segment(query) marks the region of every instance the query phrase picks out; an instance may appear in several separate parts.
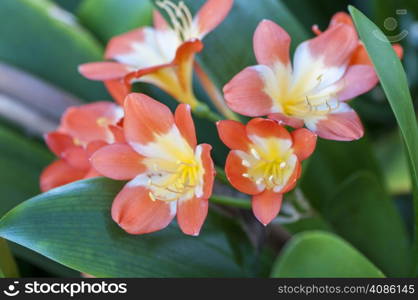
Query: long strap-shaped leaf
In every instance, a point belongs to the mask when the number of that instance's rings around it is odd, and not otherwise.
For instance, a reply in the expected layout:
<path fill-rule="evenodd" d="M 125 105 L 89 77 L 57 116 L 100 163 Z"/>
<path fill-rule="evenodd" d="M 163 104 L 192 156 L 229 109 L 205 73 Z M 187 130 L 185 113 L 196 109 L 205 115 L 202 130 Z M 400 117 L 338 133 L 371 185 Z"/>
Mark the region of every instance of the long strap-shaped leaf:
<path fill-rule="evenodd" d="M 411 173 L 414 198 L 415 216 L 415 259 L 416 263 L 414 267 L 413 274 L 417 274 L 418 268 L 417 264 L 418 260 L 418 160 L 418 128 L 411 97 L 409 90 L 405 73 L 400 61 L 393 50 L 391 44 L 381 30 L 362 13 L 354 7 L 348 7 L 353 18 L 355 25 L 370 57 L 374 65 L 384 91 L 387 97 L 399 125 L 405 145 Z"/>

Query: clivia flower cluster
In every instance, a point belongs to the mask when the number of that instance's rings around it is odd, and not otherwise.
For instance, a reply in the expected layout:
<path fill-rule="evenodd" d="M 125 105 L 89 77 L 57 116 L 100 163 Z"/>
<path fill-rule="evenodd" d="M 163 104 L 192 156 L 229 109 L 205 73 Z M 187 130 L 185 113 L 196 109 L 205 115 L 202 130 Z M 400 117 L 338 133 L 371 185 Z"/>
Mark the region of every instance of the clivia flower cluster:
<path fill-rule="evenodd" d="M 182 1 L 177 4 L 164 0 L 156 3 L 169 17 L 168 23 L 158 11 L 154 12 L 154 27 L 144 27 L 113 38 L 107 46 L 105 56 L 108 61 L 80 65 L 79 72 L 89 79 L 103 81 L 117 103 L 102 102 L 69 108 L 63 116 L 59 128 L 45 136 L 46 143 L 59 159 L 44 170 L 40 178 L 42 192 L 76 180 L 99 176 L 128 181 L 114 200 L 111 211 L 112 219 L 129 234 L 143 234 L 163 229 L 177 216 L 178 225 L 185 234 L 198 235 L 207 215 L 215 177 L 215 169 L 209 144 L 198 144 L 192 114 L 201 104 L 194 95 L 192 82 L 195 55 L 204 48 L 202 38 L 220 24 L 233 6 L 233 0 L 208 0 L 194 17 Z M 264 225 L 269 224 L 280 211 L 283 195 L 295 188 L 302 171 L 302 162 L 314 152 L 318 136 L 325 139 L 350 141 L 362 138 L 364 131 L 360 119 L 346 101 L 372 89 L 378 82 L 374 69 L 348 15 L 344 13 L 337 13 L 324 33 L 314 26 L 315 37 L 302 43 L 297 47 L 292 62 L 289 55 L 290 37 L 283 28 L 271 21 L 265 20 L 258 25 L 254 35 L 254 52 L 258 65 L 247 67 L 236 75 L 224 88 L 226 103 L 233 112 L 252 118 L 247 124 L 234 120 L 218 120 L 217 127 L 220 138 L 231 150 L 226 160 L 225 173 L 232 187 L 241 192 L 252 196 L 252 209 L 256 218 Z M 146 82 L 157 86 L 172 96 L 180 103 L 173 114 L 168 107 L 144 94 L 131 92 L 134 82 Z M 395 51 L 402 57 L 402 47 L 394 45 Z"/>

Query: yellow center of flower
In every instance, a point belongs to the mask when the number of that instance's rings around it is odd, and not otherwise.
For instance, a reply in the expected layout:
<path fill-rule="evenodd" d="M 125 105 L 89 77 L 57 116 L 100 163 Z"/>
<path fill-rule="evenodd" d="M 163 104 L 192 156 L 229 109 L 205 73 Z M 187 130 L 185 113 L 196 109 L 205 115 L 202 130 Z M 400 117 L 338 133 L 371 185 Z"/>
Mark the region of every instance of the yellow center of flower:
<path fill-rule="evenodd" d="M 97 125 L 103 127 L 108 126 L 110 122 L 109 121 L 108 119 L 104 117 L 101 117 L 96 120 Z"/>
<path fill-rule="evenodd" d="M 180 197 L 185 196 L 189 197 L 193 195 L 197 186 L 201 184 L 203 169 L 202 165 L 193 158 L 185 161 L 177 161 L 174 165 L 173 163 L 160 161 L 160 164 L 154 163 L 152 173 L 148 174 L 149 179 L 147 184 L 150 188 L 149 196 L 154 202 L 156 199 L 164 201 L 175 201 L 180 199 Z"/>
<path fill-rule="evenodd" d="M 260 139 L 262 143 L 255 144 L 251 147 L 250 151 L 244 155 L 241 152 L 242 164 L 247 170 L 242 176 L 250 179 L 258 185 L 270 189 L 280 189 L 286 185 L 295 168 L 297 159 L 293 153 L 293 149 L 290 147 L 290 143 L 285 140 L 274 138 L 267 139 Z"/>
<path fill-rule="evenodd" d="M 177 5 L 171 1 L 167 0 L 161 0 L 156 2 L 157 7 L 158 6 L 166 12 L 170 20 L 171 25 L 174 30 L 181 41 L 186 41 L 194 38 L 198 38 L 198 33 L 196 29 L 193 25 L 193 19 L 192 15 L 190 11 L 183 1 L 179 1 Z"/>

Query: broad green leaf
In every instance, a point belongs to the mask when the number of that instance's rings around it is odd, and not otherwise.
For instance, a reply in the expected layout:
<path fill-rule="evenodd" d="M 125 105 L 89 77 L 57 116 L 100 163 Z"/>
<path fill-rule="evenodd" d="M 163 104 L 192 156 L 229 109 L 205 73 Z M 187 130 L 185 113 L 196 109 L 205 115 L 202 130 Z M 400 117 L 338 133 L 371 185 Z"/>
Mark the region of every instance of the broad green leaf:
<path fill-rule="evenodd" d="M 0 127 L 0 189 L 1 193 L 0 200 L 0 217 L 25 200 L 38 194 L 39 192 L 39 176 L 42 170 L 52 159 L 52 155 L 36 141 L 31 141 L 29 137 L 17 133 L 11 130 Z M 69 276 L 73 277 L 78 274 L 71 272 L 66 268 L 18 245 L 12 243 L 11 247 L 13 252 L 16 256 L 21 257 L 34 264 L 60 276 Z"/>
<path fill-rule="evenodd" d="M 335 235 L 319 231 L 308 231 L 296 235 L 289 241 L 277 259 L 274 265 L 271 276 L 274 277 L 384 277 L 383 273 L 378 269 L 359 252 L 344 240 Z"/>
<path fill-rule="evenodd" d="M 388 195 L 373 175 L 367 172 L 360 172 L 349 178 L 338 190 L 326 208 L 321 211 L 322 215 L 331 225 L 338 234 L 358 249 L 386 274 L 392 277 L 404 277 L 408 275 L 409 270 L 411 263 L 411 245 L 403 222 L 397 210 L 393 201 Z"/>
<path fill-rule="evenodd" d="M 150 0 L 84 0 L 78 11 L 78 16 L 80 19 L 81 23 L 89 29 L 103 41 L 107 41 L 114 36 L 127 32 L 135 28 L 151 24 L 151 19 L 153 6 Z"/>
<path fill-rule="evenodd" d="M 31 141 L 28 137 L 20 135 L 10 130 L 0 127 L 0 189 L 1 193 L 0 200 L 0 216 L 8 211 L 21 202 L 39 193 L 39 176 L 41 171 L 52 159 L 52 155 L 36 141 Z"/>
<path fill-rule="evenodd" d="M 86 100 L 96 100 L 105 99 L 109 97 L 102 83 L 90 81 L 78 74 L 77 66 L 82 63 L 101 60 L 103 49 L 92 37 L 77 24 L 74 17 L 51 2 L 46 0 L 1 0 L 0 5 L 0 18 L 2 22 L 0 29 L 0 60 L 34 74 Z"/>
<path fill-rule="evenodd" d="M 6 240 L 0 238 L 0 277 L 17 277 L 20 275 L 19 274 L 16 263 L 10 250 Z"/>
<path fill-rule="evenodd" d="M 384 136 L 374 144 L 374 148 L 385 177 L 386 184 L 390 193 L 396 195 L 409 193 L 411 190 L 411 180 L 408 169 L 408 165 L 401 139 L 398 132 L 393 132 L 387 134 Z"/>
<path fill-rule="evenodd" d="M 411 174 L 414 199 L 415 221 L 415 267 L 414 274 L 418 273 L 418 150 L 418 129 L 417 122 L 406 76 L 400 61 L 392 48 L 391 44 L 377 26 L 372 22 L 362 13 L 354 7 L 348 7 L 353 18 L 356 27 L 368 53 L 374 65 L 382 86 L 397 120 L 404 141 Z"/>
<path fill-rule="evenodd" d="M 60 6 L 64 9 L 72 12 L 76 11 L 80 4 L 83 0 L 53 0 L 56 4 Z"/>
<path fill-rule="evenodd" d="M 29 248 L 73 269 L 100 277 L 239 277 L 249 276 L 246 266 L 253 263 L 250 246 L 246 236 L 234 222 L 211 212 L 199 238 L 183 235 L 174 223 L 164 230 L 149 235 L 131 235 L 126 233 L 113 222 L 110 216 L 111 203 L 123 184 L 103 178 L 96 178 L 70 184 L 40 195 L 23 203 L 4 216 L 0 221 L 0 236 Z"/>

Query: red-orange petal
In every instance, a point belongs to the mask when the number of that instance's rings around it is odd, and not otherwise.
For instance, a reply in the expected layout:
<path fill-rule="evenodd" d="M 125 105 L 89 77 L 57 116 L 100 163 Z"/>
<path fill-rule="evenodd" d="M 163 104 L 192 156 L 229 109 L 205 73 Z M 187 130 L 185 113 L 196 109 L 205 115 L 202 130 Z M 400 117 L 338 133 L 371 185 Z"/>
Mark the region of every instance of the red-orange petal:
<path fill-rule="evenodd" d="M 225 171 L 227 177 L 232 186 L 241 192 L 246 194 L 253 195 L 257 194 L 261 192 L 257 186 L 252 180 L 248 178 L 243 176 L 243 174 L 247 173 L 247 169 L 242 163 L 242 158 L 237 154 L 236 150 L 232 150 L 228 155 L 226 160 Z"/>
<path fill-rule="evenodd" d="M 174 116 L 176 125 L 182 135 L 187 141 L 193 150 L 196 147 L 197 143 L 195 128 L 191 113 L 191 109 L 189 105 L 185 104 L 180 104 L 177 108 Z"/>
<path fill-rule="evenodd" d="M 301 162 L 302 161 L 306 159 L 312 154 L 315 149 L 317 140 L 317 135 L 311 131 L 307 129 L 303 128 L 301 128 L 294 130 L 291 134 L 291 135 L 293 139 L 293 149 L 295 154 Z"/>
<path fill-rule="evenodd" d="M 114 99 L 115 99 L 118 104 L 123 106 L 126 96 L 130 93 L 131 89 L 130 84 L 129 86 L 125 83 L 124 79 L 117 79 L 113 80 L 108 80 L 104 81 L 105 86 L 112 97 Z"/>
<path fill-rule="evenodd" d="M 291 136 L 287 130 L 276 122 L 272 120 L 268 119 L 258 118 L 254 118 L 247 124 L 246 128 L 247 136 L 251 137 L 252 135 L 264 138 L 272 137 L 276 137 L 282 139 L 286 139 L 291 140 Z"/>
<path fill-rule="evenodd" d="M 129 53 L 133 51 L 133 47 L 135 43 L 139 43 L 144 41 L 145 36 L 144 32 L 144 28 L 139 28 L 112 38 L 109 42 L 106 48 L 105 55 L 105 59 L 116 59 L 117 56 Z"/>
<path fill-rule="evenodd" d="M 40 177 L 40 188 L 42 192 L 45 192 L 56 187 L 64 185 L 74 181 L 81 180 L 85 175 L 87 171 L 77 169 L 71 166 L 63 160 L 60 159 L 52 163 L 43 170 Z"/>
<path fill-rule="evenodd" d="M 203 189 L 203 194 L 202 198 L 204 198 L 208 199 L 212 194 L 213 187 L 215 175 L 216 174 L 213 161 L 211 157 L 211 154 L 212 146 L 208 144 L 201 144 L 197 147 L 201 147 L 202 150 L 201 155 L 202 164 L 205 171 L 203 180 L 204 184 Z"/>
<path fill-rule="evenodd" d="M 344 76 L 341 80 L 341 83 L 343 86 L 342 90 L 337 95 L 339 100 L 342 101 L 352 99 L 373 89 L 377 84 L 379 80 L 374 70 L 373 66 L 367 65 L 351 65 L 347 70 Z"/>
<path fill-rule="evenodd" d="M 149 190 L 143 186 L 131 185 L 129 182 L 119 193 L 113 202 L 111 212 L 113 220 L 122 228 L 127 232 L 131 234 L 142 234 L 154 232 L 163 229 L 171 222 L 175 215 L 176 207 L 176 202 L 166 202 L 158 200 L 153 201 L 149 196 Z"/>
<path fill-rule="evenodd" d="M 294 171 L 289 179 L 287 183 L 279 192 L 282 194 L 284 194 L 292 190 L 296 187 L 298 179 L 299 179 L 302 173 L 302 167 L 300 162 L 298 161 L 296 164 Z"/>
<path fill-rule="evenodd" d="M 354 25 L 351 16 L 345 12 L 338 12 L 333 15 L 333 16 L 330 23 L 330 26 L 334 26 L 338 24 L 345 24 L 354 27 Z"/>
<path fill-rule="evenodd" d="M 211 31 L 221 23 L 225 18 L 228 14 L 233 4 L 234 0 L 207 0 L 205 4 L 201 8 L 196 15 L 195 19 L 197 21 L 199 28 L 199 32 L 201 35 L 205 35 Z"/>
<path fill-rule="evenodd" d="M 80 147 L 73 147 L 64 152 L 61 157 L 64 160 L 70 165 L 76 169 L 85 170 L 87 171 L 90 168 L 89 157 L 88 153 L 84 148 Z"/>
<path fill-rule="evenodd" d="M 78 67 L 79 72 L 85 77 L 91 80 L 97 80 L 101 81 L 108 80 L 112 80 L 121 78 L 130 72 L 129 68 L 125 65 L 115 62 L 94 62 L 92 63 L 83 64 Z"/>
<path fill-rule="evenodd" d="M 273 66 L 275 64 L 280 63 L 286 65 L 290 63 L 289 55 L 290 45 L 291 39 L 287 32 L 281 27 L 275 23 L 269 20 L 263 20 L 258 26 L 255 32 L 253 42 L 254 46 L 254 50 L 257 61 L 260 64 Z"/>
<path fill-rule="evenodd" d="M 252 201 L 252 209 L 255 216 L 261 223 L 265 226 L 271 222 L 278 214 L 280 210 L 282 202 L 282 194 L 273 192 L 272 190 L 266 190 L 259 194 L 253 196 Z"/>
<path fill-rule="evenodd" d="M 230 82 L 226 84 L 223 90 L 227 104 L 231 110 L 246 116 L 255 117 L 267 115 L 272 112 L 273 100 L 265 91 L 265 79 L 264 73 L 272 72 L 268 67 L 259 65 L 261 66 L 248 67 L 236 75 Z"/>
<path fill-rule="evenodd" d="M 112 139 L 112 135 L 107 125 L 115 124 L 118 123 L 121 117 L 121 108 L 117 105 L 113 103 L 104 101 L 97 102 L 76 107 L 70 107 L 64 114 L 62 118 L 60 130 L 81 141 L 81 142 L 88 143 L 92 141 L 101 140 L 108 141 Z M 105 120 L 105 124 L 100 124 L 101 119 Z"/>
<path fill-rule="evenodd" d="M 180 229 L 187 235 L 198 236 L 200 232 L 202 226 L 206 218 L 208 211 L 208 199 L 204 198 L 197 198 L 196 197 L 186 200 L 178 201 L 177 214 L 177 218 Z"/>
<path fill-rule="evenodd" d="M 251 142 L 247 136 L 245 125 L 237 121 L 231 120 L 223 120 L 218 122 L 217 123 L 217 127 L 219 136 L 223 143 L 232 150 L 238 150 L 247 151 Z"/>
<path fill-rule="evenodd" d="M 146 144 L 154 140 L 156 133 L 161 135 L 166 133 L 174 126 L 174 119 L 173 115 L 167 106 L 143 94 L 135 93 L 130 93 L 125 100 L 125 108 L 124 131 L 126 140 L 130 143 Z"/>
<path fill-rule="evenodd" d="M 91 159 L 92 166 L 101 174 L 107 177 L 117 180 L 127 180 L 132 179 L 139 174 L 144 172 L 147 168 L 141 162 L 143 157 L 137 153 L 127 144 L 112 144 L 104 147 L 95 152 L 92 156 Z"/>
<path fill-rule="evenodd" d="M 350 110 L 344 112 L 338 113 L 328 114 L 326 119 L 321 120 L 316 124 L 316 128 L 315 132 L 317 133 L 319 137 L 326 139 L 341 141 L 348 141 L 357 140 L 361 138 L 364 134 L 364 129 L 360 119 L 354 110 Z"/>
<path fill-rule="evenodd" d="M 324 57 L 324 63 L 328 66 L 339 66 L 343 65 L 349 61 L 358 44 L 358 40 L 356 32 L 352 26 L 342 24 L 338 24 L 331 27 L 316 37 L 306 42 L 312 55 L 315 57 Z M 304 43 L 300 45 L 304 46 Z"/>
<path fill-rule="evenodd" d="M 56 131 L 45 134 L 44 138 L 46 143 L 48 147 L 56 156 L 61 157 L 64 152 L 73 147 L 75 147 L 74 143 L 73 138 L 66 134 L 59 132 Z"/>

